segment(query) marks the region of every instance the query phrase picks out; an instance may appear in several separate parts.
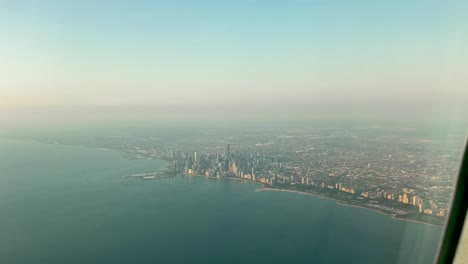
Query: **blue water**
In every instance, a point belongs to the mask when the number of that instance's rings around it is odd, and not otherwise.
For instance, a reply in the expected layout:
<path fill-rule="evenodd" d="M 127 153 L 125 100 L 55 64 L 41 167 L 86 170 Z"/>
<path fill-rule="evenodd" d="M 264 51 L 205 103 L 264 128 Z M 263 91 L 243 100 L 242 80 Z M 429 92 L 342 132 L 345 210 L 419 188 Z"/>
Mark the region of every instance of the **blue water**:
<path fill-rule="evenodd" d="M 262 263 L 431 263 L 436 253 L 441 228 L 396 220 L 373 211 L 339 205 L 332 201 L 295 193 L 264 191 L 256 192 L 260 185 L 233 180 L 219 180 L 200 177 L 178 176 L 176 180 L 168 179 L 145 181 L 134 179 L 123 179 L 125 175 L 153 170 L 165 165 L 164 161 L 126 160 L 120 152 L 81 147 L 42 144 L 24 141 L 0 140 L 0 263 Z"/>

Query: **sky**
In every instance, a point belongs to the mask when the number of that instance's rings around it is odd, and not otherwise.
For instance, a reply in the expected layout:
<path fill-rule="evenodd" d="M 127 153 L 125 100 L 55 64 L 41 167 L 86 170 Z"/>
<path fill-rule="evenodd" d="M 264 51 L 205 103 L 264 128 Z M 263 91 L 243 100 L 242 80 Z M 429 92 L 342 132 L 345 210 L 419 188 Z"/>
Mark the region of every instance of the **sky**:
<path fill-rule="evenodd" d="M 329 0 L 303 1 L 187 1 L 10 1 L 0 0 L 0 108 L 43 107 L 114 107 L 134 105 L 157 106 L 197 105 L 201 106 L 238 105 L 262 106 L 273 105 L 306 105 L 335 106 L 346 112 L 358 106 L 369 105 L 369 109 L 376 109 L 383 105 L 403 109 L 443 109 L 467 106 L 468 100 L 468 1 L 374 1 L 370 0 L 350 1 Z"/>

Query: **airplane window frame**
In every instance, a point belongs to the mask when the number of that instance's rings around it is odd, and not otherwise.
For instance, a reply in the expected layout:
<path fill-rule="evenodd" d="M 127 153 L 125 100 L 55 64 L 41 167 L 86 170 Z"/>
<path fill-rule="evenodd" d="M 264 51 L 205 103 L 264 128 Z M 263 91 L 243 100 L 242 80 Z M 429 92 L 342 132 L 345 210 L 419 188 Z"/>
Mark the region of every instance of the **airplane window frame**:
<path fill-rule="evenodd" d="M 468 185 L 467 187 L 468 179 L 468 149 L 467 140 L 465 140 L 465 149 L 461 164 L 451 207 L 448 217 L 445 224 L 445 228 L 435 263 L 441 264 L 448 263 L 453 263 L 454 259 L 456 255 L 457 249 L 463 229 L 468 205 Z"/>

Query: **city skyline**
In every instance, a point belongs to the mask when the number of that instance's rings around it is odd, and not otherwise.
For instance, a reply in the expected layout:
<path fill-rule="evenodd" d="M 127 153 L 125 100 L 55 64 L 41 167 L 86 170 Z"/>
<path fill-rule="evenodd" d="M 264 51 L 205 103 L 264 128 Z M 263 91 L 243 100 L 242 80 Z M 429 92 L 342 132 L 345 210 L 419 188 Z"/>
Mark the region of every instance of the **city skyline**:
<path fill-rule="evenodd" d="M 168 138 L 161 139 L 161 131 L 145 136 L 111 136 L 104 134 L 91 139 L 88 135 L 52 137 L 48 136 L 39 142 L 46 143 L 89 146 L 122 151 L 127 159 L 136 160 L 165 160 L 167 165 L 164 169 L 143 171 L 123 176 L 129 178 L 147 180 L 163 180 L 167 178 L 177 178 L 181 174 L 224 180 L 239 179 L 263 185 L 258 191 L 267 190 L 278 190 L 316 195 L 334 200 L 340 203 L 375 210 L 399 219 L 441 225 L 449 210 L 461 154 L 460 146 L 464 139 L 464 135 L 452 135 L 452 137 L 435 137 L 421 131 L 408 129 L 386 129 L 382 128 L 366 129 L 323 128 L 307 129 L 264 129 L 235 131 L 211 129 L 193 130 L 189 133 L 173 134 Z"/>

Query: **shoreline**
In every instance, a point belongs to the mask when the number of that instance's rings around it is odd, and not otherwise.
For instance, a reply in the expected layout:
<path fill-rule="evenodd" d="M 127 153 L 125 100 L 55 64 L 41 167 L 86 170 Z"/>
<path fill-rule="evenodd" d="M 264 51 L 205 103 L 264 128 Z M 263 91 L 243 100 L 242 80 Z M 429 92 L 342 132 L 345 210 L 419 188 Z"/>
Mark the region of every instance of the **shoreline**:
<path fill-rule="evenodd" d="M 234 177 L 222 177 L 210 176 L 195 174 L 190 174 L 192 175 L 185 173 L 180 173 L 178 174 L 182 174 L 186 176 L 193 176 L 207 178 L 211 179 L 224 180 L 238 180 L 247 182 L 255 184 L 263 185 L 263 183 L 262 183 L 247 179 Z"/>
<path fill-rule="evenodd" d="M 351 207 L 355 207 L 370 210 L 390 217 L 396 220 L 417 223 L 436 227 L 443 228 L 445 225 L 439 225 L 420 221 L 412 219 L 399 218 L 397 214 L 386 213 L 373 208 L 368 207 L 360 205 L 349 204 L 343 201 L 338 200 L 333 198 L 326 197 L 319 194 L 287 189 L 279 189 L 267 187 L 264 183 L 262 183 L 247 179 L 234 177 L 222 177 L 210 176 L 194 174 L 190 175 L 186 173 L 179 173 L 188 176 L 194 176 L 221 180 L 224 179 L 238 180 L 247 182 L 255 184 L 263 185 L 263 187 L 255 190 L 256 192 L 261 191 L 279 191 L 295 193 L 304 195 L 308 195 L 327 200 L 334 201 L 339 205 Z M 35 143 L 50 145 L 58 145 L 76 147 L 90 148 L 102 151 L 114 151 L 126 154 L 129 154 L 125 150 L 102 147 L 96 146 L 88 146 L 71 144 L 67 144 L 60 142 L 55 143 L 47 142 L 43 142 L 39 140 L 25 140 Z M 0 138 L 9 140 L 13 140 L 24 141 L 24 139 L 20 139 L 4 137 L 0 137 Z M 152 160 L 157 160 L 161 161 L 168 162 L 167 160 L 160 158 L 152 158 Z"/>
<path fill-rule="evenodd" d="M 443 225 L 438 225 L 430 223 L 428 223 L 416 220 L 410 219 L 399 218 L 396 214 L 386 213 L 373 208 L 370 208 L 365 206 L 350 204 L 348 204 L 342 201 L 335 199 L 323 196 L 316 194 L 305 192 L 293 190 L 283 189 L 279 189 L 264 187 L 266 188 L 262 188 L 255 190 L 256 192 L 263 191 L 274 191 L 287 192 L 313 196 L 322 199 L 326 199 L 331 201 L 335 201 L 337 205 L 352 207 L 360 208 L 372 211 L 391 217 L 391 218 L 396 220 L 416 223 L 423 224 L 431 226 L 443 228 Z"/>
<path fill-rule="evenodd" d="M 282 189 L 278 189 L 274 188 L 264 187 L 265 188 L 261 188 L 254 191 L 256 192 L 265 191 L 273 191 L 288 192 L 300 194 L 304 195 L 308 195 L 323 199 L 329 200 L 332 201 L 336 201 L 338 204 L 338 200 L 331 198 L 312 193 L 305 192 L 294 190 Z"/>
<path fill-rule="evenodd" d="M 409 219 L 399 218 L 395 216 L 392 216 L 393 219 L 403 221 L 418 223 L 427 225 L 441 228 L 444 228 L 444 225 L 439 225 L 423 222 L 417 220 Z M 445 224 L 445 221 L 444 222 Z"/>

